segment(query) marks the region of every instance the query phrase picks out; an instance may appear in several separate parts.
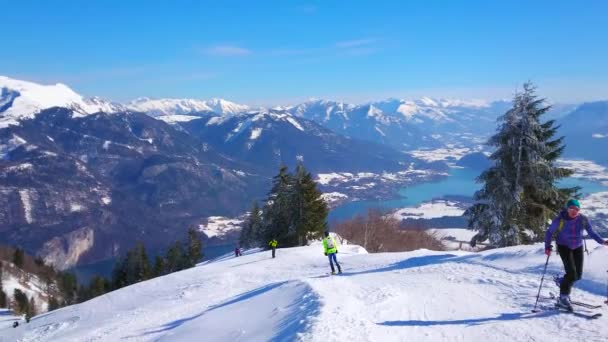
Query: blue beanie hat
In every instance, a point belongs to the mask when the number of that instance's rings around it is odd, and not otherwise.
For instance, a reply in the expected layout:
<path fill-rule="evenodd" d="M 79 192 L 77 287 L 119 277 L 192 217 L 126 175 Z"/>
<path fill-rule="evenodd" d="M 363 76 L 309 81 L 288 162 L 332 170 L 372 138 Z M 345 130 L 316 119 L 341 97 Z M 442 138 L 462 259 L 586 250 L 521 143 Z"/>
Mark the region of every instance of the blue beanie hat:
<path fill-rule="evenodd" d="M 575 206 L 580 209 L 580 204 L 578 200 L 576 199 L 571 199 L 566 203 L 566 207 Z"/>

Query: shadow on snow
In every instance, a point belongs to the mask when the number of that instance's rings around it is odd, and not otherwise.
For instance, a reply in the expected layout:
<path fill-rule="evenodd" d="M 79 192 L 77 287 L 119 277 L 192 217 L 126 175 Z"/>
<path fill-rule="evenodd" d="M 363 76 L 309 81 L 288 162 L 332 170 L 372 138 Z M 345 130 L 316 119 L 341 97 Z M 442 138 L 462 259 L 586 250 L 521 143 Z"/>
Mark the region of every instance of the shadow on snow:
<path fill-rule="evenodd" d="M 542 318 L 560 314 L 556 311 L 544 311 L 540 313 L 533 313 L 529 312 L 509 313 L 504 313 L 494 317 L 477 318 L 454 320 L 430 320 L 426 321 L 420 320 L 398 321 L 388 321 L 377 323 L 378 325 L 389 326 L 434 326 L 457 325 L 473 326 L 495 322 L 501 322 L 528 319 Z"/>
<path fill-rule="evenodd" d="M 296 334 L 302 330 L 306 323 L 306 319 L 315 316 L 319 311 L 319 304 L 316 297 L 306 296 L 300 296 L 300 298 L 290 303 L 285 309 L 291 310 L 292 314 L 287 315 L 279 321 L 275 328 L 277 332 L 269 341 L 290 341 L 294 339 Z M 156 329 L 144 333 L 138 336 L 128 336 L 124 338 L 138 337 L 165 332 L 175 329 L 188 322 L 198 318 L 215 310 L 242 302 L 273 290 L 285 285 L 289 281 L 284 281 L 276 283 L 269 284 L 253 290 L 246 292 L 220 304 L 214 305 L 203 311 L 195 315 L 177 320 L 167 323 Z"/>

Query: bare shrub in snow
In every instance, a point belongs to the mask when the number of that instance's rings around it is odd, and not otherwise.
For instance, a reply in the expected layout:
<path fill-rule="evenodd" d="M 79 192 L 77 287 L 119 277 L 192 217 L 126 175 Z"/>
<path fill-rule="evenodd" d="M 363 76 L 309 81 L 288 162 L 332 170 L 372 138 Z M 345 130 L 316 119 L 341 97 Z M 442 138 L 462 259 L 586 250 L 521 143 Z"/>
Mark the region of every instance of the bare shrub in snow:
<path fill-rule="evenodd" d="M 379 209 L 370 209 L 366 216 L 360 215 L 353 218 L 336 224 L 333 230 L 338 234 L 351 243 L 361 245 L 370 253 L 385 252 L 392 252 L 409 251 L 419 249 L 443 250 L 444 246 L 436 235 L 428 232 L 416 226 L 404 226 L 396 219 L 391 215 L 384 215 Z"/>

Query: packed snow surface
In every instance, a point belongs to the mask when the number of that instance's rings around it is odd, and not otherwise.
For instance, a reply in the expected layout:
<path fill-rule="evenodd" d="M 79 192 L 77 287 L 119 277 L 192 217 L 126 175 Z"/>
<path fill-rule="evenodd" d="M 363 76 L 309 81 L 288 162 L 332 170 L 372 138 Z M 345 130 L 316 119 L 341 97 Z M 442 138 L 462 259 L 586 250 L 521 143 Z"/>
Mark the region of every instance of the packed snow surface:
<path fill-rule="evenodd" d="M 309 246 L 277 250 L 277 257 L 273 260 L 268 251 L 247 251 L 241 258 L 226 256 L 190 269 L 127 287 L 79 304 L 37 316 L 28 324 L 22 324 L 15 329 L 9 327 L 10 320 L 0 320 L 0 341 L 295 341 L 605 341 L 608 331 L 604 318 L 593 320 L 551 310 L 531 313 L 545 259 L 542 245 L 522 246 L 479 252 L 437 252 L 425 250 L 399 253 L 368 254 L 359 246 L 340 246 L 338 257 L 344 270 L 342 276 L 328 276 L 329 267 L 320 243 Z M 599 304 L 605 300 L 608 248 L 590 242 L 584 279 L 578 282 L 572 296 L 579 300 Z M 562 269 L 558 256 L 551 256 L 547 274 L 552 275 Z M 557 288 L 548 280 L 542 292 L 543 297 Z M 540 308 L 550 308 L 552 301 L 541 297 Z"/>

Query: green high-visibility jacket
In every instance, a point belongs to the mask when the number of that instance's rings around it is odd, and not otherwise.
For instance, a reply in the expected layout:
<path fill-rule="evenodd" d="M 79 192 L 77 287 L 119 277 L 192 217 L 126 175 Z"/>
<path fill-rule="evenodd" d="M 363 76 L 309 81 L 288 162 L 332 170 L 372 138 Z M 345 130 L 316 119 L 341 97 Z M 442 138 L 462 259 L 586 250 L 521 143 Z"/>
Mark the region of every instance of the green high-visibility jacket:
<path fill-rule="evenodd" d="M 270 247 L 275 248 L 277 247 L 278 243 L 277 241 L 273 239 L 273 240 L 270 241 L 269 244 Z"/>
<path fill-rule="evenodd" d="M 325 237 L 323 240 L 324 253 L 329 254 L 337 253 L 338 249 L 337 248 L 337 244 L 334 238 L 332 237 Z"/>

